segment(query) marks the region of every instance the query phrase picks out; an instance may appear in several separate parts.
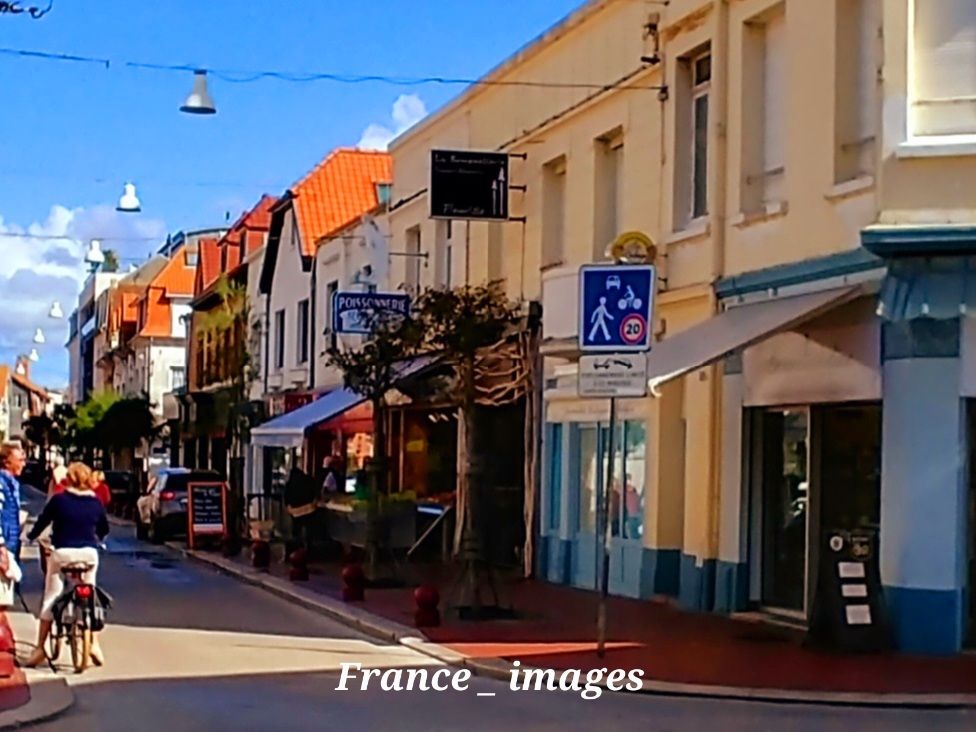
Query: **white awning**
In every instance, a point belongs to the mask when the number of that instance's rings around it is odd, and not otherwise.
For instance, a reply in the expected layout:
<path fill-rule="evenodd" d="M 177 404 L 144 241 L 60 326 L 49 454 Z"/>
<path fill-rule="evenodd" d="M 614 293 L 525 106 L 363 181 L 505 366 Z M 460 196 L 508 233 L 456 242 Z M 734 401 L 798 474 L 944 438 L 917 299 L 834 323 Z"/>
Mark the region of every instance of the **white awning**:
<path fill-rule="evenodd" d="M 648 383 L 652 393 L 667 382 L 708 365 L 737 350 L 747 347 L 781 331 L 792 328 L 854 298 L 860 292 L 860 287 L 853 286 L 808 294 L 786 297 L 755 304 L 734 307 L 655 345 L 648 356 Z"/>
<path fill-rule="evenodd" d="M 339 388 L 314 401 L 295 410 L 279 416 L 251 430 L 251 444 L 260 447 L 275 447 L 294 448 L 301 447 L 308 429 L 341 415 L 366 401 L 363 396 L 348 388 Z M 436 361 L 433 356 L 422 356 L 415 359 L 404 362 L 398 367 L 400 380 L 415 374 Z"/>

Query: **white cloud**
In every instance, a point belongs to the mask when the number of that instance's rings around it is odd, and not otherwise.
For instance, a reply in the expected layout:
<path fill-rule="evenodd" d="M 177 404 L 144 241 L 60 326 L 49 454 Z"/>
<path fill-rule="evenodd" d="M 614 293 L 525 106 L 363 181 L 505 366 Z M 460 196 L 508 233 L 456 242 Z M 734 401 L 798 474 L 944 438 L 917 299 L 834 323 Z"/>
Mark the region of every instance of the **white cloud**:
<path fill-rule="evenodd" d="M 368 125 L 362 134 L 358 147 L 362 149 L 379 150 L 386 150 L 391 141 L 424 118 L 428 113 L 425 104 L 417 94 L 399 96 L 392 105 L 391 115 L 392 125 L 385 123 L 372 123 Z"/>
<path fill-rule="evenodd" d="M 49 386 L 63 386 L 67 381 L 67 353 L 63 346 L 67 338 L 68 328 L 67 320 L 52 320 L 47 317 L 52 300 L 60 300 L 66 315 L 73 309 L 86 273 L 84 254 L 90 238 L 104 238 L 103 248 L 116 250 L 120 257 L 141 259 L 165 240 L 165 227 L 162 221 L 122 214 L 107 206 L 73 209 L 54 204 L 45 220 L 22 226 L 9 222 L 0 215 L 0 362 L 12 365 L 18 354 L 30 351 L 35 328 L 42 327 L 48 342 L 39 348 L 41 360 L 31 368 L 34 380 Z"/>

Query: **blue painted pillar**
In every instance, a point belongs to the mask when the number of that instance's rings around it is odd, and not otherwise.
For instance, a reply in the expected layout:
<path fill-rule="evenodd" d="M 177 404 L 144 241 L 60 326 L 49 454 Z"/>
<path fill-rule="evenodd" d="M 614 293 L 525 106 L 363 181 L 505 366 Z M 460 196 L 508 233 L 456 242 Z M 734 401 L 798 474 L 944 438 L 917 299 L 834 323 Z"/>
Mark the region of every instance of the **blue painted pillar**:
<path fill-rule="evenodd" d="M 960 391 L 960 320 L 917 319 L 885 324 L 883 331 L 883 423 L 880 551 L 882 580 L 898 647 L 903 653 L 950 654 L 961 651 L 965 630 L 967 455 L 966 423 Z"/>

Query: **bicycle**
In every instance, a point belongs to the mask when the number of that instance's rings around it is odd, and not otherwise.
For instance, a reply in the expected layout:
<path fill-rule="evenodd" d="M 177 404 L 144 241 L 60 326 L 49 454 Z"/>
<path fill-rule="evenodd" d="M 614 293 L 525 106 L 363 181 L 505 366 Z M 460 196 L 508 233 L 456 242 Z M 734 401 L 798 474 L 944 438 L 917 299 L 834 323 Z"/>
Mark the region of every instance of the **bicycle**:
<path fill-rule="evenodd" d="M 101 631 L 105 626 L 104 612 L 112 603 L 107 594 L 95 586 L 82 581 L 83 576 L 94 568 L 94 563 L 77 562 L 62 566 L 60 570 L 65 580 L 65 589 L 55 602 L 52 609 L 53 620 L 50 634 L 48 638 L 47 656 L 52 665 L 60 656 L 63 642 L 67 644 L 70 650 L 73 667 L 77 674 L 85 671 L 91 663 L 94 633 Z"/>

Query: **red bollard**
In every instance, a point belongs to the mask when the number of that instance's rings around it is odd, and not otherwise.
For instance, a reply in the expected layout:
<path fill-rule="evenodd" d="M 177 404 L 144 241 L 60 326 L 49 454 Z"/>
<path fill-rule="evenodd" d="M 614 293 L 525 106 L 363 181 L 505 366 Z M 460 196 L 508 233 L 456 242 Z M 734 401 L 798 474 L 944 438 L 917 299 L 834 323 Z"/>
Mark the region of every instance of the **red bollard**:
<path fill-rule="evenodd" d="M 307 549 L 300 547 L 292 551 L 288 556 L 288 560 L 291 567 L 289 571 L 289 579 L 292 581 L 309 581 L 309 572 L 307 562 Z"/>
<path fill-rule="evenodd" d="M 414 591 L 414 598 L 417 608 L 415 612 L 415 624 L 417 628 L 426 627 L 435 627 L 440 625 L 441 618 L 438 606 L 440 598 L 437 588 L 431 585 L 422 585 Z"/>
<path fill-rule="evenodd" d="M 258 569 L 269 569 L 271 561 L 271 547 L 268 541 L 258 539 L 253 541 L 252 546 L 252 566 Z"/>
<path fill-rule="evenodd" d="M 342 598 L 344 602 L 364 601 L 365 597 L 365 575 L 361 566 L 357 565 L 348 565 L 341 571 L 341 577 L 343 581 Z"/>

